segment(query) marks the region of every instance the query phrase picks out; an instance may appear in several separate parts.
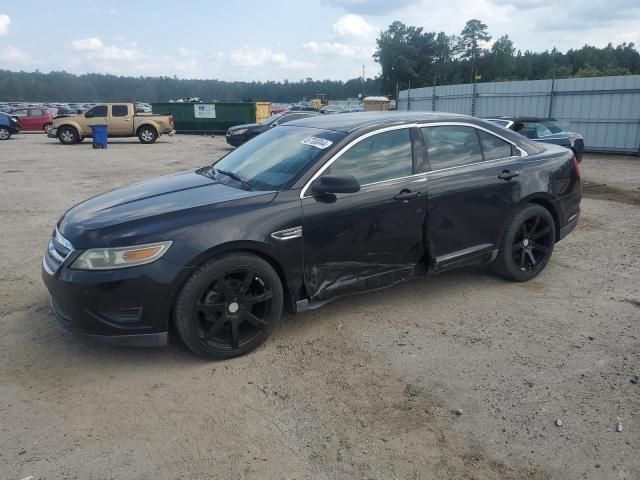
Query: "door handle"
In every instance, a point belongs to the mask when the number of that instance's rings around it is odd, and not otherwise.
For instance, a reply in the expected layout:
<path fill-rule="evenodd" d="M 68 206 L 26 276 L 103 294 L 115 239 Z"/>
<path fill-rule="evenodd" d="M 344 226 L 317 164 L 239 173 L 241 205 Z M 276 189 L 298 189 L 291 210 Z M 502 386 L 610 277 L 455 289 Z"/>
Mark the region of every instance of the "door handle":
<path fill-rule="evenodd" d="M 419 196 L 420 192 L 413 191 L 407 190 L 403 190 L 393 198 L 396 200 L 407 202 L 410 200 Z"/>
<path fill-rule="evenodd" d="M 515 177 L 519 176 L 519 172 L 511 172 L 508 170 L 504 170 L 499 176 L 498 174 L 498 178 L 506 181 L 510 180 Z"/>
<path fill-rule="evenodd" d="M 123 119 L 128 122 L 132 120 L 128 118 L 127 119 Z"/>

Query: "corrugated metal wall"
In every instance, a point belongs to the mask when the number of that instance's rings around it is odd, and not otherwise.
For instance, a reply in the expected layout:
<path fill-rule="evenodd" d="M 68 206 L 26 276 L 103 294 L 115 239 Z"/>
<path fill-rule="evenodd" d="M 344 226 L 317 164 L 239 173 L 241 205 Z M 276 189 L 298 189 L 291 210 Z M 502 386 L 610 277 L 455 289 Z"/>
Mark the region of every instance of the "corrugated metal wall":
<path fill-rule="evenodd" d="M 534 116 L 569 121 L 572 130 L 582 134 L 585 138 L 585 149 L 594 151 L 640 153 L 640 75 L 623 76 L 487 83 L 436 86 L 400 91 L 398 106 L 399 110 L 452 112 L 482 117 L 503 115 L 508 116 Z"/>

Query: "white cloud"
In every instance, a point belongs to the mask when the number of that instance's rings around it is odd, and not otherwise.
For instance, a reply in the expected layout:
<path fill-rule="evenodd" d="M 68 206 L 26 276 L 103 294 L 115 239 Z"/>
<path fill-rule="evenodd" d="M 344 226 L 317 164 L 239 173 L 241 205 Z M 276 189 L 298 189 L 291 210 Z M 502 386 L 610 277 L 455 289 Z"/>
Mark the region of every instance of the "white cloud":
<path fill-rule="evenodd" d="M 89 58 L 105 60 L 128 61 L 136 60 L 142 58 L 143 56 L 139 51 L 131 49 L 127 49 L 121 48 L 114 46 L 105 46 L 104 48 L 98 51 L 93 52 L 89 54 Z"/>
<path fill-rule="evenodd" d="M 279 52 L 274 52 L 270 49 L 262 48 L 255 48 L 243 47 L 233 51 L 228 55 L 232 66 L 241 67 L 253 67 L 267 65 L 283 65 L 287 64 L 287 58 L 286 54 Z"/>
<path fill-rule="evenodd" d="M 353 14 L 348 14 L 343 16 L 334 24 L 332 26 L 334 33 L 340 36 L 345 36 L 359 38 L 367 38 L 376 32 L 376 28 L 368 23 L 366 21 L 363 17 Z"/>
<path fill-rule="evenodd" d="M 348 57 L 369 57 L 373 54 L 373 49 L 369 47 L 352 46 L 337 42 L 317 42 L 311 41 L 303 44 L 302 47 L 314 53 L 320 54 L 333 55 Z"/>
<path fill-rule="evenodd" d="M 5 14 L 1 14 L 0 17 L 0 36 L 4 36 L 8 34 L 10 23 L 11 25 L 11 20 L 9 16 Z"/>
<path fill-rule="evenodd" d="M 100 38 L 96 37 L 91 37 L 89 38 L 81 39 L 72 41 L 72 46 L 75 50 L 82 51 L 97 51 L 103 49 L 104 45 Z"/>
<path fill-rule="evenodd" d="M 30 57 L 29 54 L 15 47 L 10 46 L 0 49 L 0 61 L 17 64 L 22 64 L 27 63 Z"/>
<path fill-rule="evenodd" d="M 132 48 L 122 48 L 115 46 L 106 46 L 99 37 L 90 37 L 88 38 L 72 41 L 72 46 L 76 51 L 86 52 L 87 59 L 100 60 L 129 61 L 141 59 L 144 55 L 136 49 Z"/>

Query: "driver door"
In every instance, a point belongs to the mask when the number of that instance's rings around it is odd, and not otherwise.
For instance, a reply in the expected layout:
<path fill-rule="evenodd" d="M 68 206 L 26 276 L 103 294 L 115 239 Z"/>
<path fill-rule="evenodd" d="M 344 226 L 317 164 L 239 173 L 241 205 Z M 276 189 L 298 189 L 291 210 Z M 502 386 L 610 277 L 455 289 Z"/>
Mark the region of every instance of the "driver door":
<path fill-rule="evenodd" d="M 356 291 L 378 288 L 406 279 L 414 274 L 423 257 L 426 202 L 426 190 L 425 177 L 414 177 L 412 134 L 410 127 L 402 127 L 364 137 L 341 154 L 322 174 L 347 174 L 355 176 L 361 186 L 360 192 L 353 193 L 313 195 L 309 188 L 302 199 L 303 215 L 304 272 L 307 292 L 312 300 L 320 300 Z"/>
<path fill-rule="evenodd" d="M 92 134 L 91 125 L 101 125 L 108 124 L 108 105 L 99 105 L 94 107 L 87 111 L 84 115 L 86 120 L 85 124 L 83 128 L 82 136 L 91 136 Z"/>

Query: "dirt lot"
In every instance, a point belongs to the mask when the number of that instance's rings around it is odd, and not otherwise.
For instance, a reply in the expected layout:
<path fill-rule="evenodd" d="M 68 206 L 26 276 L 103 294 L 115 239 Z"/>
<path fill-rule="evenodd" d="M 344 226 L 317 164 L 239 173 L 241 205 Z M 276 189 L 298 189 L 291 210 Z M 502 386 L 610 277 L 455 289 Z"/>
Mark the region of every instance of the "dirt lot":
<path fill-rule="evenodd" d="M 96 479 L 179 479 L 183 478 L 260 479 L 492 479 L 547 478 L 640 479 L 640 237 L 640 158 L 588 155 L 583 163 L 585 194 L 582 220 L 575 232 L 559 244 L 547 271 L 528 284 L 507 283 L 482 268 L 458 271 L 369 294 L 341 299 L 318 310 L 287 319 L 264 346 L 244 358 L 214 363 L 198 360 L 176 340 L 163 349 L 126 349 L 88 343 L 63 330 L 49 313 L 47 292 L 40 279 L 41 256 L 55 221 L 69 206 L 93 194 L 153 176 L 206 164 L 227 150 L 223 137 L 191 136 L 163 137 L 156 145 L 144 146 L 135 139 L 112 142 L 107 150 L 93 151 L 89 142 L 67 148 L 41 135 L 21 135 L 0 144 L 0 211 L 3 227 L 0 245 L 0 479 Z"/>

